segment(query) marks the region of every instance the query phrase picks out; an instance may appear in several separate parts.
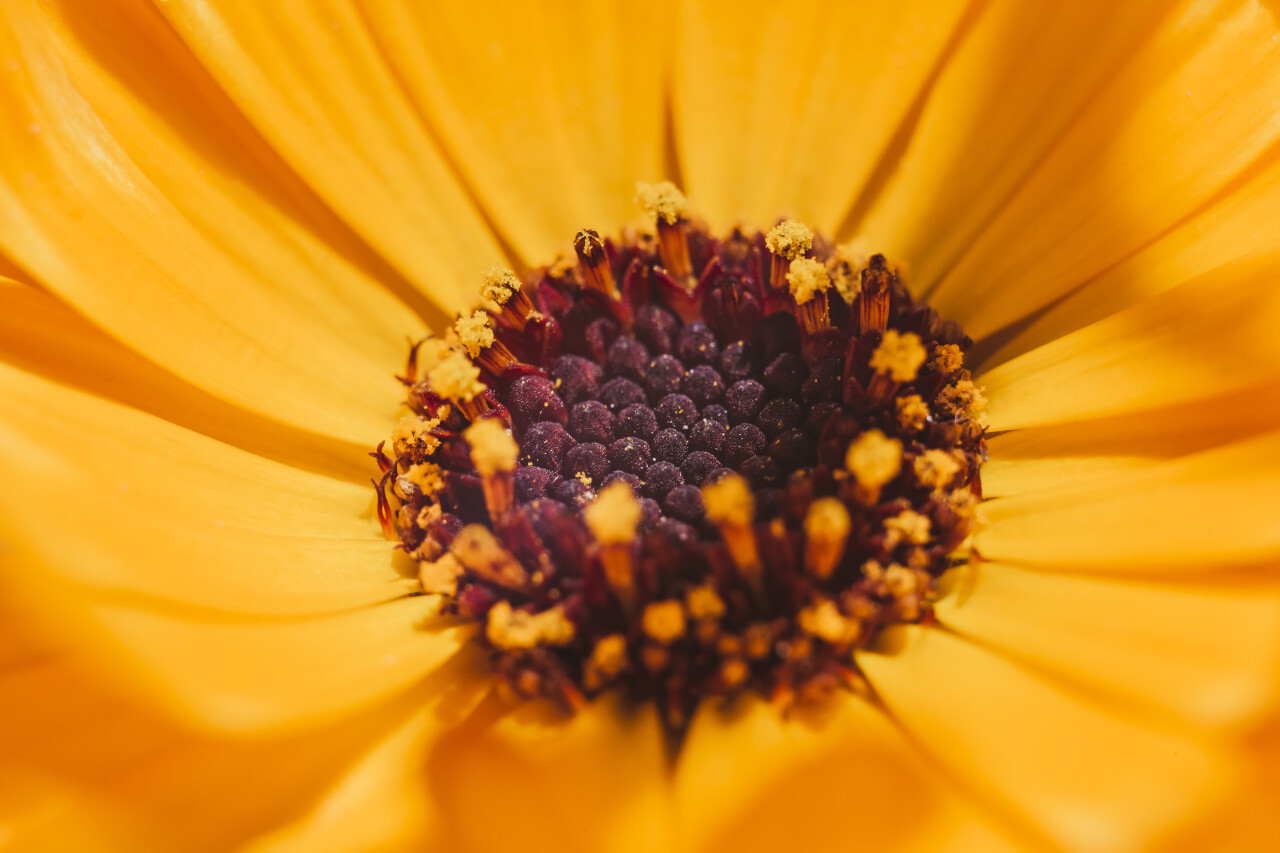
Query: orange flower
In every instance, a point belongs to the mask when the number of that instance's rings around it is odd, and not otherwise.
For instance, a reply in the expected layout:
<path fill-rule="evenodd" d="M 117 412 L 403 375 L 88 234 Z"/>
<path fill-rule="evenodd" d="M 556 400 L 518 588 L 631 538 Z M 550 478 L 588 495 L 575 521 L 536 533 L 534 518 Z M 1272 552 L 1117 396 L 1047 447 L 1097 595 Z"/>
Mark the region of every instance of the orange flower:
<path fill-rule="evenodd" d="M 1280 22 L 1261 2 L 899 3 L 412 4 L 383 0 L 250 3 L 233 0 L 9 0 L 0 11 L 0 434 L 0 839 L 21 850 L 1029 850 L 1272 849 L 1277 837 L 1280 561 L 1280 336 Z M 380 535 L 363 454 L 396 423 L 404 340 L 447 325 L 492 263 L 549 264 L 581 226 L 608 231 L 633 219 L 634 182 L 675 178 L 714 229 L 788 216 L 905 265 L 910 285 L 978 340 L 977 389 L 990 403 L 981 562 L 957 571 L 934 626 L 897 629 L 856 658 L 870 689 L 783 719 L 759 702 L 699 708 L 677 761 L 669 762 L 655 712 L 600 700 L 568 721 L 537 705 L 508 707 L 494 696 L 470 627 L 443 620 Z"/>

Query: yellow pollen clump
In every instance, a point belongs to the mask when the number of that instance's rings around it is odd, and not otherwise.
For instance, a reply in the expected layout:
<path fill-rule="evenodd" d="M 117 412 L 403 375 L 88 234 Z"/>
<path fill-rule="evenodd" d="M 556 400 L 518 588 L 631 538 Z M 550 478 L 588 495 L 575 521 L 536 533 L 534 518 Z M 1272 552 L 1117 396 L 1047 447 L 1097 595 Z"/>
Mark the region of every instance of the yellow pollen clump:
<path fill-rule="evenodd" d="M 794 261 L 802 257 L 811 249 L 814 236 L 813 231 L 807 226 L 797 221 L 787 220 L 773 227 L 766 235 L 766 246 L 771 253 L 785 258 Z"/>
<path fill-rule="evenodd" d="M 664 645 L 670 644 L 684 635 L 686 630 L 686 618 L 682 604 L 675 599 L 648 604 L 643 613 L 641 625 L 644 634 L 655 641 Z"/>
<path fill-rule="evenodd" d="M 895 402 L 897 421 L 901 429 L 906 432 L 911 433 L 921 430 L 926 425 L 930 412 L 929 408 L 921 396 L 915 394 L 899 398 Z"/>
<path fill-rule="evenodd" d="M 726 610 L 726 605 L 713 586 L 705 585 L 691 589 L 686 596 L 686 606 L 690 615 L 696 620 L 711 619 L 718 619 L 723 616 Z"/>
<path fill-rule="evenodd" d="M 834 645 L 842 645 L 852 641 L 857 636 L 858 624 L 842 615 L 834 602 L 829 599 L 823 599 L 817 603 L 798 612 L 798 623 L 802 631 Z"/>
<path fill-rule="evenodd" d="M 918 580 L 915 572 L 899 564 L 891 564 L 884 572 L 884 582 L 894 596 L 899 598 L 916 592 L 919 586 Z"/>
<path fill-rule="evenodd" d="M 686 198 L 675 185 L 667 181 L 653 184 L 636 183 L 636 200 L 648 214 L 670 225 L 676 224 L 684 215 L 687 210 L 688 202 Z"/>
<path fill-rule="evenodd" d="M 408 454 L 422 458 L 431 455 L 442 443 L 430 431 L 439 426 L 439 419 L 426 419 L 410 414 L 402 417 L 393 429 L 391 439 L 393 452 L 397 458 Z"/>
<path fill-rule="evenodd" d="M 442 477 L 442 470 L 438 465 L 431 463 L 413 464 L 401 477 L 416 485 L 424 496 L 430 496 L 436 494 L 444 488 L 444 483 Z"/>
<path fill-rule="evenodd" d="M 424 561 L 419 564 L 419 580 L 424 592 L 432 594 L 455 595 L 457 590 L 457 580 L 464 572 L 464 568 L 452 554 L 445 553 L 436 561 Z"/>
<path fill-rule="evenodd" d="M 827 263 L 827 271 L 836 290 L 847 304 L 852 305 L 862 288 L 861 277 L 861 269 L 866 263 L 866 254 L 852 244 L 842 244 L 836 247 L 835 256 Z"/>
<path fill-rule="evenodd" d="M 880 430 L 872 429 L 863 433 L 850 445 L 846 454 L 846 467 L 857 479 L 860 484 L 870 487 L 879 487 L 887 483 L 897 475 L 901 467 L 902 445 L 899 440 L 886 437 Z"/>
<path fill-rule="evenodd" d="M 817 542 L 843 544 L 851 529 L 851 522 L 848 510 L 838 498 L 824 497 L 814 501 L 810 506 L 804 520 L 804 529 L 807 539 Z"/>
<path fill-rule="evenodd" d="M 611 680 L 624 671 L 628 665 L 626 636 L 619 634 L 613 634 L 604 637 L 597 641 L 587 662 L 585 668 L 589 687 L 596 688 Z"/>
<path fill-rule="evenodd" d="M 943 389 L 937 396 L 937 403 L 946 410 L 956 414 L 963 414 L 971 419 L 982 423 L 987 405 L 987 400 L 979 388 L 970 380 L 961 380 L 954 385 Z"/>
<path fill-rule="evenodd" d="M 797 304 L 805 304 L 831 287 L 831 281 L 822 263 L 814 259 L 800 258 L 791 263 L 786 277 L 792 294 Z"/>
<path fill-rule="evenodd" d="M 575 635 L 574 625 L 566 618 L 562 607 L 558 605 L 536 614 L 521 610 L 514 610 L 509 602 L 500 599 L 489 611 L 486 632 L 486 636 L 493 645 L 503 649 L 531 649 L 540 645 L 564 646 L 572 641 Z"/>
<path fill-rule="evenodd" d="M 459 317 L 454 326 L 454 330 L 460 343 L 472 357 L 478 356 L 481 351 L 491 346 L 494 342 L 495 336 L 490 324 L 490 316 L 486 311 L 477 310 L 469 317 Z"/>
<path fill-rule="evenodd" d="M 963 365 L 963 354 L 959 346 L 951 344 L 943 344 L 936 347 L 933 357 L 930 362 L 932 367 L 939 372 L 948 374 L 958 371 Z"/>
<path fill-rule="evenodd" d="M 617 481 L 601 489 L 596 498 L 582 510 L 582 518 L 595 539 L 602 544 L 622 544 L 632 541 L 643 515 L 641 504 L 635 497 L 629 485 L 621 481 Z"/>
<path fill-rule="evenodd" d="M 879 373 L 887 374 L 896 382 L 908 382 L 914 380 L 927 355 L 919 337 L 913 333 L 900 333 L 895 330 L 889 329 L 884 332 L 883 340 L 870 359 L 870 366 Z"/>
<path fill-rule="evenodd" d="M 928 542 L 931 531 L 931 522 L 929 518 L 911 510 L 904 510 L 896 516 L 889 518 L 884 521 L 885 528 L 890 537 L 906 541 L 911 544 L 921 545 Z"/>
<path fill-rule="evenodd" d="M 748 482 L 741 475 L 731 474 L 725 476 L 716 482 L 702 487 L 706 518 L 714 523 L 722 523 L 734 526 L 745 526 L 750 524 L 754 516 L 754 501 Z"/>
<path fill-rule="evenodd" d="M 496 418 L 487 418 L 478 421 L 466 429 L 463 434 L 470 448 L 470 458 L 477 472 L 483 477 L 490 477 L 500 472 L 508 472 L 516 469 L 519 450 L 518 445 L 502 421 Z"/>
<path fill-rule="evenodd" d="M 443 397 L 458 400 L 468 401 L 481 394 L 486 390 L 486 386 L 479 381 L 480 371 L 465 355 L 456 351 L 443 360 L 428 373 L 428 381 L 433 391 Z"/>
<path fill-rule="evenodd" d="M 914 459 L 912 466 L 916 479 L 922 486 L 934 490 L 938 490 L 947 486 L 961 469 L 961 464 L 951 453 L 937 449 L 931 449 L 925 451 Z"/>
<path fill-rule="evenodd" d="M 481 297 L 501 305 L 505 304 L 513 294 L 521 290 L 521 281 L 511 269 L 495 265 L 485 272 L 480 289 Z"/>

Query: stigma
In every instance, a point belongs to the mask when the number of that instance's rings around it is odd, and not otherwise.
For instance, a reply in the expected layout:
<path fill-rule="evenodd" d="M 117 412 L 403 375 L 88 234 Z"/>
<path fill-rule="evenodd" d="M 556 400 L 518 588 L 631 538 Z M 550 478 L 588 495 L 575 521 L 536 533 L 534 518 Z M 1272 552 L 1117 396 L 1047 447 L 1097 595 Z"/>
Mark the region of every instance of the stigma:
<path fill-rule="evenodd" d="M 853 654 L 894 623 L 930 621 L 939 577 L 964 558 L 980 519 L 980 466 L 985 458 L 985 400 L 963 363 L 972 341 L 910 296 L 888 259 L 837 246 L 799 221 L 783 221 L 761 232 L 741 227 L 718 237 L 691 216 L 689 201 L 671 184 L 639 185 L 637 200 L 653 224 L 649 235 L 629 228 L 619 240 L 587 227 L 573 236 L 570 259 L 523 275 L 496 267 L 479 276 L 478 304 L 441 337 L 414 346 L 403 377 L 410 412 L 372 455 L 379 464 L 378 510 L 385 532 L 418 563 L 423 592 L 443 596 L 445 611 L 476 622 L 502 692 L 514 700 L 544 698 L 575 710 L 606 690 L 657 703 L 671 730 L 679 731 L 702 699 L 754 692 L 783 707 L 862 683 Z"/>

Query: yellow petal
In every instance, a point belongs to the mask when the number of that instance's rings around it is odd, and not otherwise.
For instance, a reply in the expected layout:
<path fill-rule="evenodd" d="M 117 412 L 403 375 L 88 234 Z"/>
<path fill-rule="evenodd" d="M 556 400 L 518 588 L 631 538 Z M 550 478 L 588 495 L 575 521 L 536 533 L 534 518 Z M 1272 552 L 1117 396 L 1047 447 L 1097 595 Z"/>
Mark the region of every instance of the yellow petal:
<path fill-rule="evenodd" d="M 876 690 L 909 731 L 951 771 L 981 791 L 1026 816 L 1065 849 L 1098 853 L 1138 849 L 1179 822 L 1188 821 L 1226 793 L 1233 780 L 1230 760 L 1206 746 L 1149 726 L 1132 724 L 1088 702 L 1058 690 L 999 657 L 942 631 L 912 627 L 894 633 L 906 646 L 894 655 L 859 653 L 858 660 Z"/>
<path fill-rule="evenodd" d="M 993 436 L 988 445 L 991 458 L 982 468 L 982 489 L 987 498 L 1073 485 L 1156 465 L 1170 459 L 1248 438 L 1280 427 L 1280 408 L 1274 403 L 1280 396 L 1280 375 L 1261 383 L 1232 393 L 1161 408 L 1079 422 L 1014 430 Z"/>
<path fill-rule="evenodd" d="M 1 765 L 27 777 L 25 820 L 4 822 L 17 849 L 143 851 L 225 851 L 251 841 L 307 809 L 367 753 L 392 739 L 407 718 L 424 731 L 448 725 L 437 709 L 442 695 L 455 686 L 440 672 L 400 700 L 322 732 L 288 737 L 242 740 L 195 734 L 144 711 L 88 680 L 66 659 L 0 676 L 0 687 L 8 703 L 0 744 Z M 425 814 L 429 800 L 417 804 Z"/>
<path fill-rule="evenodd" d="M 983 336 L 1031 314 L 1153 240 L 1204 205 L 1256 162 L 1280 136 L 1280 44 L 1274 11 L 1261 4 L 1229 5 L 1194 1 L 1176 11 L 1107 84 L 939 283 L 930 298 L 940 313 L 963 324 L 970 335 Z"/>
<path fill-rule="evenodd" d="M 664 178 L 663 95 L 665 40 L 669 31 L 663 3 L 626 4 L 617 0 L 585 4 L 562 2 L 532 4 L 515 0 L 486 4 L 482 14 L 466 4 L 411 4 L 380 0 L 360 6 L 374 37 L 419 110 L 497 228 L 532 263 L 546 263 L 569 246 L 573 234 L 587 226 L 609 233 L 638 215 L 633 199 L 636 181 Z"/>
<path fill-rule="evenodd" d="M 741 217 L 760 227 L 786 214 L 805 220 L 811 226 L 832 234 L 907 117 L 913 102 L 941 60 L 945 46 L 958 27 L 966 3 L 951 1 L 923 4 L 884 2 L 847 4 L 708 1 L 679 5 L 679 46 L 673 62 L 676 130 L 686 188 L 696 209 L 720 229 Z"/>
<path fill-rule="evenodd" d="M 1067 566 L 1080 571 L 1188 573 L 1224 566 L 1255 564 L 1280 554 L 1280 524 L 1276 523 L 1274 492 L 1280 473 L 1280 432 L 1270 432 L 1260 437 L 1189 456 L 1147 469 L 1079 486 L 1045 490 L 991 501 L 983 505 L 991 526 L 980 534 L 977 547 L 985 558 L 1024 565 Z"/>
<path fill-rule="evenodd" d="M 151 13 L 116 12 L 96 4 L 75 7 L 81 15 L 101 15 L 108 22 L 47 20 L 59 7 L 23 2 L 5 4 L 0 19 L 0 49 L 7 55 L 6 84 L 0 88 L 0 114 L 11 129 L 0 165 L 0 243 L 25 269 L 112 336 L 207 392 L 273 420 L 361 444 L 374 440 L 396 407 L 396 388 L 387 377 L 402 364 L 404 337 L 421 333 L 421 322 L 369 278 L 329 248 L 327 236 L 313 234 L 293 220 L 308 213 L 267 194 L 298 190 L 271 186 L 271 166 L 255 166 L 261 144 L 229 144 L 222 120 L 231 107 L 213 94 L 213 110 L 205 107 L 211 87 L 191 61 L 171 56 L 176 39 Z M 123 85 L 99 61 L 119 67 L 125 57 L 149 64 Z M 91 32 L 89 44 L 78 41 L 78 32 Z"/>
<path fill-rule="evenodd" d="M 936 613 L 945 625 L 1013 657 L 1065 677 L 1089 690 L 1101 690 L 1138 705 L 1154 706 L 1200 726 L 1243 725 L 1270 712 L 1280 699 L 1280 588 L 1157 585 L 1038 573 L 986 562 L 967 570 L 973 577 L 962 579 L 956 592 L 937 602 Z"/>
<path fill-rule="evenodd" d="M 567 720 L 561 712 L 538 705 L 522 704 L 495 721 L 491 715 L 507 709 L 482 706 L 475 719 L 442 738 L 431 754 L 429 769 L 433 795 L 452 832 L 464 846 L 477 850 L 549 850 L 597 853 L 672 849 L 666 786 L 666 754 L 660 726 L 652 704 L 631 711 L 612 699 L 601 699 Z"/>
<path fill-rule="evenodd" d="M 283 4 L 173 0 L 158 7 L 210 73 L 279 154 L 338 215 L 438 305 L 452 312 L 474 302 L 478 273 L 502 257 L 500 249 L 414 111 L 367 30 L 359 10 L 344 0 L 312 0 Z"/>
<path fill-rule="evenodd" d="M 1266 157 L 1238 180 L 1242 186 L 1124 260 L 1090 280 L 1053 305 L 1006 342 L 985 364 L 998 364 L 1158 294 L 1216 267 L 1280 249 L 1280 217 L 1275 216 L 1277 200 L 1280 196 L 1280 159 Z"/>
<path fill-rule="evenodd" d="M 997 430 L 1074 421 L 1186 402 L 1231 392 L 1267 380 L 1280 371 L 1280 291 L 1273 283 L 1280 270 L 1280 254 L 1225 266 L 984 373 L 978 379 L 991 402 L 989 413 L 991 427 Z"/>
<path fill-rule="evenodd" d="M 391 548 L 370 516 L 373 487 L 311 474 L 260 458 L 128 408 L 58 386 L 0 364 L 0 391 L 9 407 L 0 426 L 0 466 L 5 470 L 5 488 L 0 491 L 0 528 L 12 544 L 32 550 L 65 581 L 112 592 L 168 599 L 204 608 L 250 614 L 287 615 L 337 611 L 395 598 L 413 592 L 415 581 L 393 569 Z"/>
<path fill-rule="evenodd" d="M 42 289 L 0 277 L 0 361 L 62 384 L 115 400 L 252 453 L 303 468 L 361 481 L 369 474 L 368 446 L 351 444 L 282 425 L 233 406 L 193 386 L 113 340 Z"/>
<path fill-rule="evenodd" d="M 679 758 L 674 783 L 682 837 L 690 850 L 711 851 L 841 850 L 912 851 L 1037 849 L 1011 845 L 975 815 L 973 807 L 948 787 L 888 719 L 863 701 L 841 693 L 818 711 L 786 719 L 761 700 L 747 696 L 727 710 L 707 701 L 696 714 Z"/>
<path fill-rule="evenodd" d="M 989 4 L 942 71 L 897 170 L 863 224 L 855 222 L 868 249 L 882 252 L 908 267 L 910 285 L 917 291 L 927 290 L 952 266 L 1077 118 L 1081 110 L 1168 13 L 1170 4 L 1163 0 L 1116 3 L 1105 0 L 1052 4 L 998 0 Z"/>

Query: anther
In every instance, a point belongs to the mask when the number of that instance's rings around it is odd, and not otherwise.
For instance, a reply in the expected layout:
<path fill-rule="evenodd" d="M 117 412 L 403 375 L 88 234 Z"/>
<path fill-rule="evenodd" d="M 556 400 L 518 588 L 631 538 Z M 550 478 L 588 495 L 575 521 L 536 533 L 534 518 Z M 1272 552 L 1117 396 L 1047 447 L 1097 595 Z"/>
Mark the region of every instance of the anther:
<path fill-rule="evenodd" d="M 626 613 L 634 615 L 636 595 L 632 548 L 638 526 L 643 517 L 643 509 L 628 484 L 622 481 L 614 481 L 599 491 L 595 500 L 583 509 L 583 521 L 599 545 L 600 562 L 606 581 Z"/>
<path fill-rule="evenodd" d="M 913 460 L 912 467 L 916 481 L 922 486 L 932 491 L 940 491 L 950 484 L 954 477 L 961 471 L 962 466 L 949 452 L 938 449 L 928 449 Z"/>
<path fill-rule="evenodd" d="M 583 228 L 576 236 L 573 243 L 584 285 L 587 289 L 594 290 L 612 301 L 620 297 L 609 263 L 603 240 L 596 231 Z"/>
<path fill-rule="evenodd" d="M 652 603 L 646 606 L 641 619 L 641 629 L 647 637 L 663 645 L 669 645 L 684 636 L 687 626 L 684 608 L 679 600 L 667 600 Z"/>
<path fill-rule="evenodd" d="M 843 555 L 846 541 L 851 529 L 851 521 L 849 513 L 842 501 L 833 497 L 823 497 L 813 502 L 808 509 L 804 522 L 805 540 L 805 565 L 810 574 L 822 581 L 831 576 Z"/>
<path fill-rule="evenodd" d="M 464 431 L 464 437 L 470 447 L 470 455 L 472 463 L 480 477 L 487 509 L 492 521 L 499 524 L 505 521 L 514 500 L 514 471 L 517 466 L 519 448 L 503 421 L 494 418 L 480 419 Z"/>
<path fill-rule="evenodd" d="M 805 256 L 811 248 L 814 236 L 812 230 L 802 223 L 790 219 L 775 226 L 766 234 L 766 246 L 772 255 L 770 283 L 773 289 L 780 290 L 787 286 L 787 274 L 791 263 Z"/>
<path fill-rule="evenodd" d="M 874 372 L 866 393 L 873 403 L 882 403 L 893 396 L 901 384 L 913 381 L 925 360 L 927 353 L 919 337 L 913 333 L 901 333 L 890 329 L 885 331 L 882 341 L 872 355 L 869 364 Z"/>
<path fill-rule="evenodd" d="M 523 331 L 530 321 L 540 316 L 528 296 L 524 291 L 520 279 L 509 269 L 495 265 L 485 273 L 480 290 L 481 297 L 498 305 L 504 318 L 518 331 Z"/>
<path fill-rule="evenodd" d="M 687 290 L 692 290 L 695 283 L 689 254 L 686 229 L 687 198 L 671 183 L 665 181 L 654 184 L 637 183 L 637 200 L 649 215 L 654 216 L 659 242 L 659 252 L 664 266 L 674 279 L 684 284 Z"/>
<path fill-rule="evenodd" d="M 913 394 L 897 398 L 895 402 L 895 412 L 897 423 L 904 434 L 910 435 L 921 431 L 927 423 L 930 413 L 929 407 L 919 395 Z"/>
<path fill-rule="evenodd" d="M 463 528 L 453 540 L 449 548 L 462 565 L 469 571 L 485 581 L 504 588 L 520 592 L 527 591 L 530 577 L 520 562 L 500 545 L 489 529 L 477 524 L 471 524 Z"/>
<path fill-rule="evenodd" d="M 812 335 L 830 328 L 827 290 L 831 287 L 832 283 L 823 264 L 815 259 L 801 258 L 791 262 L 786 279 L 797 308 L 797 315 L 808 335 Z"/>
<path fill-rule="evenodd" d="M 465 348 L 472 359 L 496 378 L 501 376 L 506 367 L 518 360 L 506 345 L 496 337 L 491 325 L 491 317 L 487 311 L 477 310 L 468 317 L 459 317 L 454 327 L 459 343 Z"/>
<path fill-rule="evenodd" d="M 878 254 L 871 257 L 866 268 L 861 272 L 861 285 L 858 300 L 858 325 L 860 335 L 870 331 L 885 331 L 888 323 L 892 285 L 898 276 L 890 269 L 884 256 Z"/>
<path fill-rule="evenodd" d="M 754 499 L 750 485 L 743 477 L 737 474 L 728 474 L 715 482 L 702 486 L 705 509 L 705 517 L 718 528 L 735 565 L 756 596 L 762 599 L 764 594 L 759 553 L 752 525 L 754 517 Z"/>
<path fill-rule="evenodd" d="M 852 308 L 862 288 L 861 270 L 866 264 L 866 256 L 850 244 L 842 244 L 836 247 L 835 255 L 827 262 L 827 271 L 837 292 L 846 304 Z"/>
<path fill-rule="evenodd" d="M 486 394 L 487 386 L 480 381 L 480 371 L 462 352 L 454 352 L 434 367 L 428 374 L 428 382 L 433 391 L 441 397 L 451 400 L 468 420 L 474 421 L 491 408 Z"/>
<path fill-rule="evenodd" d="M 558 606 L 536 613 L 513 609 L 509 602 L 500 599 L 489 611 L 485 636 L 498 648 L 508 650 L 528 650 L 541 645 L 560 646 L 571 643 L 575 635 L 574 625 L 566 617 L 562 606 Z"/>
<path fill-rule="evenodd" d="M 864 505 L 873 505 L 879 502 L 880 493 L 884 486 L 894 479 L 900 471 L 902 458 L 902 443 L 896 439 L 888 438 L 879 429 L 872 429 L 861 434 L 848 448 L 845 461 L 847 469 L 855 479 L 853 498 Z"/>

